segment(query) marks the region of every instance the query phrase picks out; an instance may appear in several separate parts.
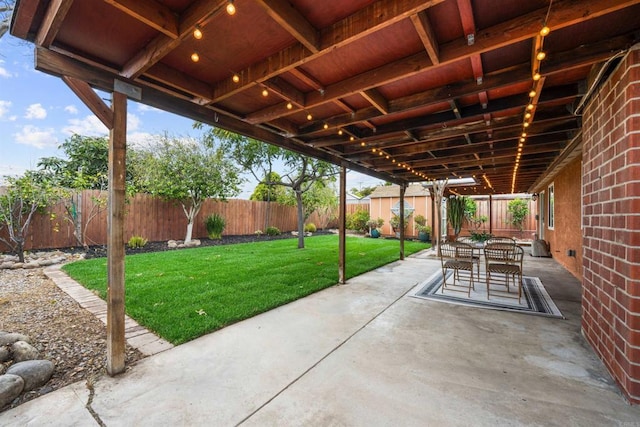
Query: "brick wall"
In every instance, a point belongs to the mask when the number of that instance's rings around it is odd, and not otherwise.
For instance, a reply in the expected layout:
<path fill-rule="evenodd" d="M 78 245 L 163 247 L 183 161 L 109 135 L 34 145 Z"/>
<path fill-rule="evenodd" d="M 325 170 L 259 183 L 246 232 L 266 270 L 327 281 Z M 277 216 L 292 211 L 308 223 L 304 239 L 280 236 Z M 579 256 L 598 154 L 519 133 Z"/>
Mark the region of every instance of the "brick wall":
<path fill-rule="evenodd" d="M 545 214 L 545 232 L 544 237 L 549 243 L 553 258 L 581 281 L 583 260 L 582 245 L 581 212 L 582 203 L 581 193 L 582 159 L 579 157 L 569 163 L 553 178 L 554 186 L 554 230 L 548 229 L 548 219 Z M 568 256 L 567 251 L 571 249 L 576 251 L 575 256 Z"/>
<path fill-rule="evenodd" d="M 583 271 L 583 316 L 582 323 L 583 333 L 631 402 L 640 403 L 640 46 L 636 45 L 626 56 L 611 75 L 590 100 L 583 114 L 583 248 L 584 252 Z"/>

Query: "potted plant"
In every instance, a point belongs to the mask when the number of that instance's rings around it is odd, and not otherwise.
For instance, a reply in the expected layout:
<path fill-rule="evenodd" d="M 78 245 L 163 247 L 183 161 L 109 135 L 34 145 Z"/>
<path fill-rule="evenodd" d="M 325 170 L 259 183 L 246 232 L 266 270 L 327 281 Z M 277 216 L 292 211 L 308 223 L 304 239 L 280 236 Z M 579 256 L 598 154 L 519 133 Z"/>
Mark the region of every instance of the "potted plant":
<path fill-rule="evenodd" d="M 428 242 L 430 239 L 431 227 L 426 224 L 426 218 L 422 215 L 416 215 L 414 221 L 416 224 L 416 228 L 418 232 L 418 239 L 422 242 Z"/>
<path fill-rule="evenodd" d="M 400 229 L 402 228 L 405 229 L 408 223 L 407 221 L 407 217 L 404 218 L 404 221 L 401 228 L 400 219 L 400 216 L 393 214 L 392 217 L 389 222 L 392 228 L 396 235 L 396 237 L 399 237 L 400 233 Z"/>
<path fill-rule="evenodd" d="M 381 233 L 380 234 L 379 228 L 381 228 L 384 223 L 384 219 L 379 218 L 376 220 L 371 219 L 367 222 L 367 226 L 368 226 L 370 231 L 369 233 L 372 238 L 376 238 L 380 237 Z"/>
<path fill-rule="evenodd" d="M 453 240 L 456 240 L 462 228 L 463 223 L 465 218 L 466 197 L 459 197 L 455 196 L 448 199 L 447 204 L 447 218 L 449 223 L 453 230 Z"/>

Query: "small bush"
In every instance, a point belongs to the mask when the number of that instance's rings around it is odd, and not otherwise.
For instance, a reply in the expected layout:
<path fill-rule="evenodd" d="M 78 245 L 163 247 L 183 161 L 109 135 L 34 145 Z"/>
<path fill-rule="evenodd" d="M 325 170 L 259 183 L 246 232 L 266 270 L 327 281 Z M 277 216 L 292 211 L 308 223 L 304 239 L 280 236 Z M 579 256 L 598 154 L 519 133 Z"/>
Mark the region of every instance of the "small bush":
<path fill-rule="evenodd" d="M 257 236 L 260 236 L 264 234 L 262 230 L 257 230 L 253 233 Z"/>
<path fill-rule="evenodd" d="M 370 219 L 369 211 L 361 210 L 357 210 L 353 213 L 346 216 L 346 228 L 352 230 L 363 232 L 368 231 L 367 224 Z"/>
<path fill-rule="evenodd" d="M 133 249 L 140 248 L 144 247 L 147 244 L 148 240 L 140 236 L 132 236 L 128 241 L 127 246 L 128 244 L 128 247 Z"/>
<path fill-rule="evenodd" d="M 221 239 L 222 233 L 226 225 L 226 220 L 220 215 L 216 213 L 208 216 L 205 221 L 205 225 L 207 230 L 208 236 L 211 239 Z"/>
<path fill-rule="evenodd" d="M 309 223 L 305 225 L 304 230 L 305 232 L 314 233 L 318 230 L 317 229 L 314 223 Z"/>
<path fill-rule="evenodd" d="M 281 232 L 278 228 L 273 226 L 270 226 L 266 228 L 266 234 L 269 236 L 276 236 L 281 234 Z"/>

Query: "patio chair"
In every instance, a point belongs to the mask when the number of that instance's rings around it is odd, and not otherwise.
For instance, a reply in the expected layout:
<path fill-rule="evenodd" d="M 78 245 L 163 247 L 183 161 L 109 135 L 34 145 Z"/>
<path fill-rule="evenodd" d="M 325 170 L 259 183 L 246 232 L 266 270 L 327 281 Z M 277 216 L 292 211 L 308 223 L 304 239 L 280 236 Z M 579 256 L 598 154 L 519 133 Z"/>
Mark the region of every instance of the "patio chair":
<path fill-rule="evenodd" d="M 477 278 L 479 282 L 480 279 L 480 261 L 482 250 L 484 246 L 484 243 L 474 241 L 471 236 L 465 236 L 459 236 L 456 241 L 470 245 L 473 249 L 472 263 L 476 264 L 477 274 Z"/>
<path fill-rule="evenodd" d="M 487 289 L 487 298 L 490 299 L 491 293 L 498 294 L 504 297 L 516 298 L 510 294 L 510 283 L 517 285 L 518 293 L 518 304 L 521 300 L 522 292 L 523 260 L 524 254 L 523 248 L 514 244 L 506 243 L 492 243 L 486 245 L 484 249 Z M 496 287 L 506 287 L 506 293 L 502 290 L 496 290 Z"/>
<path fill-rule="evenodd" d="M 516 241 L 515 239 L 510 237 L 506 237 L 494 236 L 487 240 L 486 244 L 502 243 L 516 245 Z"/>
<path fill-rule="evenodd" d="M 455 291 L 466 292 L 469 298 L 471 289 L 475 289 L 474 282 L 473 268 L 474 260 L 474 248 L 468 244 L 460 242 L 446 242 L 439 245 L 439 255 L 441 262 L 443 277 L 442 294 L 445 289 Z M 447 274 L 448 270 L 453 270 L 453 283 L 447 283 Z M 468 272 L 468 280 L 464 281 L 464 275 L 460 276 L 460 272 Z"/>

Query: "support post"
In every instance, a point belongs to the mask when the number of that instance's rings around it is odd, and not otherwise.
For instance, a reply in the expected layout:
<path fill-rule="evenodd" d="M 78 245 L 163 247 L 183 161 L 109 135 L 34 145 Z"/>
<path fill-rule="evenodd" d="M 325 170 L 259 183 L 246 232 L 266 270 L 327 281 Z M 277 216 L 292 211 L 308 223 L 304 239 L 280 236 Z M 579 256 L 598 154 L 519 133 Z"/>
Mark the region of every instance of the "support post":
<path fill-rule="evenodd" d="M 112 93 L 113 127 L 110 131 L 109 148 L 108 181 L 108 227 L 107 250 L 107 278 L 108 282 L 107 303 L 107 373 L 112 376 L 122 373 L 125 368 L 125 281 L 124 258 L 125 254 L 124 241 L 125 182 L 127 98 L 124 94 L 117 92 Z"/>
<path fill-rule="evenodd" d="M 404 200 L 406 188 L 406 184 L 402 184 L 400 187 L 400 198 L 399 202 L 400 216 L 400 250 L 399 259 L 403 261 L 405 257 L 404 254 L 404 248 L 405 230 L 406 226 L 405 221 L 406 221 L 405 216 L 405 200 Z"/>
<path fill-rule="evenodd" d="M 339 197 L 339 216 L 338 220 L 339 224 L 339 283 L 344 284 L 346 281 L 346 207 L 346 167 L 342 166 L 340 170 Z"/>
<path fill-rule="evenodd" d="M 489 212 L 489 234 L 493 234 L 493 228 L 492 230 L 493 220 L 493 205 L 492 196 L 493 195 L 489 194 L 489 204 L 488 208 Z"/>

